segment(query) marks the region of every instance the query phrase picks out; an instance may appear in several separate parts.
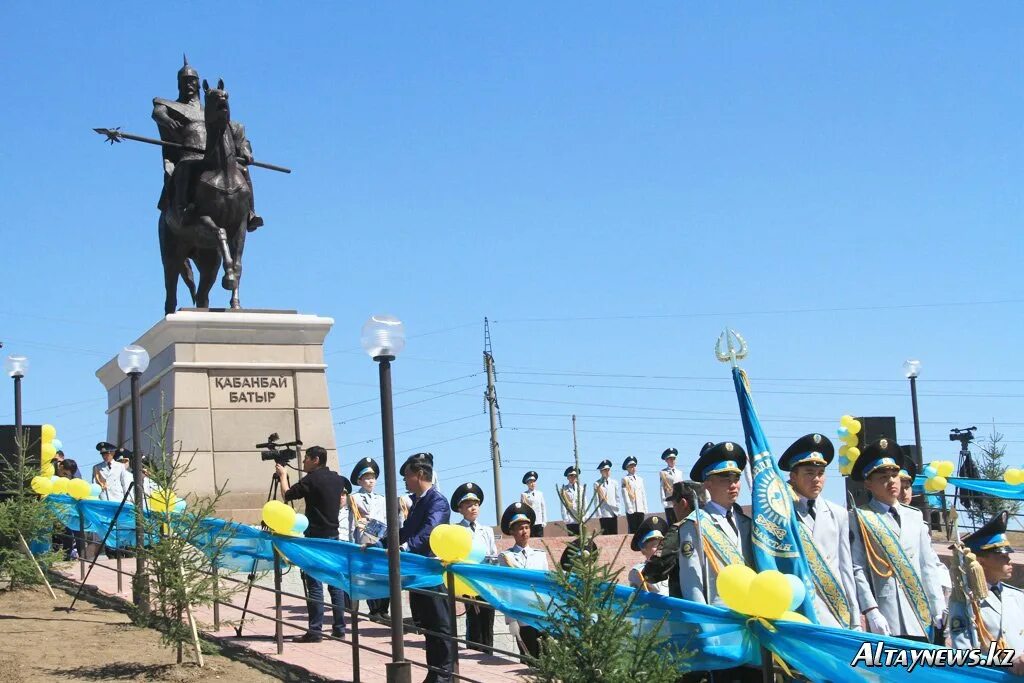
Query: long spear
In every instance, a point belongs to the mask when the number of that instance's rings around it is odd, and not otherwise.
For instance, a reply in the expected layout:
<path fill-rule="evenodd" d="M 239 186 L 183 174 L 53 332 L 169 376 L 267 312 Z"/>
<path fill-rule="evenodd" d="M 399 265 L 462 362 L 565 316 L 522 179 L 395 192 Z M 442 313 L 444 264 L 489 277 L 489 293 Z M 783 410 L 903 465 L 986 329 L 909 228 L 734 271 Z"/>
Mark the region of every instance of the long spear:
<path fill-rule="evenodd" d="M 111 145 L 127 140 L 137 141 L 149 144 L 182 149 L 188 151 L 204 154 L 205 149 L 123 132 L 118 128 L 93 128 L 95 132 L 106 136 L 107 140 Z M 284 173 L 292 173 L 291 169 L 268 163 L 253 160 L 249 165 Z M 238 158 L 238 162 L 245 163 L 242 159 Z"/>

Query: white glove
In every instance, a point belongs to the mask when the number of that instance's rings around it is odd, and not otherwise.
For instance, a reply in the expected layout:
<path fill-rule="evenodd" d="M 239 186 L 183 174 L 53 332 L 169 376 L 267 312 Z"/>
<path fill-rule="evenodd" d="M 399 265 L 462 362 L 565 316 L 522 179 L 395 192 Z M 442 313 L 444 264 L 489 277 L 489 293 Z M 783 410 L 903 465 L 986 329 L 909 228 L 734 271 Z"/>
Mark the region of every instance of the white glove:
<path fill-rule="evenodd" d="M 874 608 L 865 613 L 868 630 L 872 633 L 887 636 L 892 635 L 890 627 L 878 608 Z"/>
<path fill-rule="evenodd" d="M 936 631 L 941 631 L 946 621 L 948 612 L 944 612 L 939 616 L 933 618 L 933 626 Z"/>

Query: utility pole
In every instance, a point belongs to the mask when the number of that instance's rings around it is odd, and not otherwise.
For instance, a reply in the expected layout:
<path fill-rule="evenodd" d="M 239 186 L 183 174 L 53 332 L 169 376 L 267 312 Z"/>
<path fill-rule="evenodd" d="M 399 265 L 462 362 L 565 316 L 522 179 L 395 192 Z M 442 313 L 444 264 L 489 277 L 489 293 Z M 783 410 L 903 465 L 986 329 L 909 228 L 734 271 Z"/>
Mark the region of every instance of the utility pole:
<path fill-rule="evenodd" d="M 500 522 L 503 512 L 503 507 L 501 489 L 501 465 L 500 448 L 498 440 L 498 430 L 501 425 L 500 411 L 496 397 L 494 360 L 492 353 L 489 320 L 485 317 L 484 322 L 484 366 L 487 373 L 487 389 L 485 397 L 488 405 L 490 422 L 490 447 L 493 467 L 494 489 L 494 497 L 496 513 L 496 519 Z"/>

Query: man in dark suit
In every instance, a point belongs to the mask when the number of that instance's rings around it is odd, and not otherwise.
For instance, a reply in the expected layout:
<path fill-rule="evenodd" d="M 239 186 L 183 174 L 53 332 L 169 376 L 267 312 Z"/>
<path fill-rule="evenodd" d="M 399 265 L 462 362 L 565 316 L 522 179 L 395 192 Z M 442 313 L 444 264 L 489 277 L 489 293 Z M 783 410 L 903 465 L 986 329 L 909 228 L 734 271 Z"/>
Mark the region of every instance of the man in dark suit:
<path fill-rule="evenodd" d="M 449 501 L 432 485 L 433 472 L 432 457 L 422 453 L 411 456 L 401 470 L 408 490 L 411 494 L 412 500 L 408 516 L 401 528 L 399 536 L 402 550 L 429 557 L 434 556 L 429 543 L 430 534 L 437 525 L 450 523 Z M 409 592 L 409 602 L 414 622 L 422 628 L 448 636 L 453 633 L 446 599 L 438 596 L 415 592 Z M 455 643 L 444 638 L 427 634 L 425 638 L 427 664 L 431 667 L 423 683 L 450 683 L 453 665 Z M 439 593 L 444 591 L 444 587 L 440 585 L 428 589 Z"/>

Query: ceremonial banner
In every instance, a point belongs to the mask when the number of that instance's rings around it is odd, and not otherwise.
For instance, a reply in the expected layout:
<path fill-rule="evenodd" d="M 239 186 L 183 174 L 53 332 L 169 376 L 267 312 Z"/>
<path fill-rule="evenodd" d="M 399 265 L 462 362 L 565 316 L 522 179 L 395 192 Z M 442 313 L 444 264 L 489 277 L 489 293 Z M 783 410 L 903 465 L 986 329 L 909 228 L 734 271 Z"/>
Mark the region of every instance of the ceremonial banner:
<path fill-rule="evenodd" d="M 752 542 L 755 564 L 758 571 L 773 569 L 799 577 L 807 588 L 804 602 L 795 610 L 803 614 L 814 623 L 818 624 L 813 605 L 813 595 L 816 590 L 799 535 L 799 523 L 789 487 L 771 454 L 770 447 L 762 429 L 750 396 L 745 373 L 739 367 L 733 367 L 733 377 L 738 399 L 753 479 L 752 504 Z"/>

